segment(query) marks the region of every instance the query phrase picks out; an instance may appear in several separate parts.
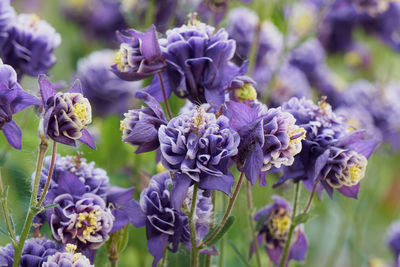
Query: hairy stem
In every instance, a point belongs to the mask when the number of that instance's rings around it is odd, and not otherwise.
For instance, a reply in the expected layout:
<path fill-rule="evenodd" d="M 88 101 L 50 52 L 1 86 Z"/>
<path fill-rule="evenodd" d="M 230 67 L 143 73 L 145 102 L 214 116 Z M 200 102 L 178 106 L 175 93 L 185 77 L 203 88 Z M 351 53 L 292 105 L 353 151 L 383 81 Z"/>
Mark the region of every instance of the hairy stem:
<path fill-rule="evenodd" d="M 295 226 L 293 223 L 294 219 L 296 215 L 297 208 L 299 195 L 299 183 L 296 183 L 295 189 L 295 193 L 293 203 L 293 210 L 291 218 L 291 223 L 288 234 L 285 244 L 284 251 L 283 249 L 282 257 L 280 262 L 279 267 L 284 267 L 287 260 L 287 255 L 288 257 L 289 250 L 291 243 L 292 236 L 295 228 Z"/>
<path fill-rule="evenodd" d="M 248 210 L 247 210 L 250 228 L 251 232 L 251 236 L 253 240 L 254 250 L 256 255 L 257 265 L 258 267 L 262 267 L 261 262 L 258 245 L 257 239 L 257 235 L 254 226 L 254 224 L 252 216 L 253 207 L 252 202 L 252 198 L 251 185 L 249 181 L 248 180 L 246 184 L 247 194 L 247 198 Z"/>
<path fill-rule="evenodd" d="M 41 171 L 42 170 L 43 160 L 48 147 L 49 141 L 46 139 L 42 138 L 41 142 L 39 146 L 39 151 L 34 182 L 28 211 L 20 237 L 19 242 L 14 247 L 15 251 L 14 258 L 13 267 L 18 267 L 20 262 L 23 246 L 27 237 L 32 224 L 33 219 L 36 214 L 37 196 L 38 190 Z"/>
<path fill-rule="evenodd" d="M 161 72 L 158 72 L 157 74 L 160 84 L 162 90 L 162 94 L 163 96 L 164 102 L 167 112 L 169 119 L 169 120 L 173 117 L 169 106 L 168 100 L 165 89 L 164 84 L 162 78 Z"/>
<path fill-rule="evenodd" d="M 196 204 L 198 188 L 198 183 L 195 183 L 194 185 L 192 199 L 191 208 L 189 216 L 190 227 L 191 239 L 191 246 L 192 244 L 191 253 L 191 266 L 194 267 L 198 267 L 199 265 L 199 260 L 198 258 L 199 254 L 198 252 L 199 250 L 197 246 L 196 237 L 195 221 L 194 220 L 196 209 Z"/>
<path fill-rule="evenodd" d="M 52 150 L 51 163 L 50 163 L 48 175 L 44 189 L 40 198 L 37 205 L 37 208 L 40 208 L 43 202 L 49 188 L 50 183 L 54 169 L 55 164 L 56 152 L 56 143 L 57 142 L 53 141 Z"/>

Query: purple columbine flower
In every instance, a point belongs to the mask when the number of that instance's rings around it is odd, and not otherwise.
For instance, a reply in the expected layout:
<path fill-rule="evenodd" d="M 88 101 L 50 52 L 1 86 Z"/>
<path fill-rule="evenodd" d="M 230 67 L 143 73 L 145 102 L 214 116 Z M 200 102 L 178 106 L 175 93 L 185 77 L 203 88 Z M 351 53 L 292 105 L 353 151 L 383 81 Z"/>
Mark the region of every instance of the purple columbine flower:
<path fill-rule="evenodd" d="M 395 221 L 397 222 L 392 223 L 388 231 L 386 239 L 387 244 L 391 250 L 393 254 L 395 262 L 396 267 L 400 265 L 400 221 Z"/>
<path fill-rule="evenodd" d="M 114 53 L 112 50 L 102 50 L 94 52 L 87 57 L 78 61 L 77 71 L 74 77 L 75 78 L 80 80 L 82 84 L 83 94 L 88 99 L 91 104 L 94 116 L 104 117 L 115 114 L 117 115 L 122 114 L 131 106 L 130 103 L 132 101 L 133 95 L 139 88 L 139 83 L 128 82 L 120 79 L 108 68 L 113 63 Z"/>
<path fill-rule="evenodd" d="M 67 93 L 56 92 L 54 85 L 47 80 L 42 74 L 39 79 L 40 90 L 44 107 L 44 117 L 42 122 L 43 126 L 41 130 L 43 135 L 52 139 L 57 142 L 72 146 L 76 146 L 76 141 L 80 141 L 93 149 L 96 149 L 94 142 L 89 132 L 85 128 L 92 121 L 91 107 L 89 101 L 83 96 L 83 92 L 79 80 L 77 80 Z"/>
<path fill-rule="evenodd" d="M 307 131 L 302 150 L 295 158 L 294 164 L 284 168 L 284 176 L 273 186 L 277 186 L 289 179 L 294 179 L 297 183 L 302 179 L 307 189 L 311 190 L 315 187 L 316 192 L 321 196 L 322 190 L 326 190 L 329 196 L 332 197 L 333 189 L 348 197 L 357 198 L 360 182 L 364 177 L 367 160 L 374 150 L 378 142 L 371 140 L 363 140 L 364 130 L 350 131 L 347 124 L 331 110 L 330 105 L 323 99 L 316 105 L 310 100 L 293 98 L 283 105 L 282 109 L 293 114 L 297 121 L 296 123 Z"/>
<path fill-rule="evenodd" d="M 14 9 L 10 4 L 10 0 L 2 0 L 0 4 L 0 48 L 3 49 L 2 46 L 3 44 L 6 40 L 8 36 L 8 30 L 11 26 L 14 20 L 15 20 L 16 14 Z"/>
<path fill-rule="evenodd" d="M 166 67 L 166 63 L 160 49 L 154 25 L 144 33 L 131 29 L 117 34 L 120 43 L 120 48 L 115 57 L 115 63 L 112 67 L 113 72 L 119 77 L 124 80 L 131 81 L 137 81 L 153 75 L 159 72 Z"/>
<path fill-rule="evenodd" d="M 228 164 L 231 158 L 237 154 L 240 139 L 238 134 L 230 128 L 228 118 L 222 115 L 217 118 L 215 114 L 206 112 L 203 105 L 195 108 L 191 111 L 174 118 L 166 125 L 161 125 L 158 135 L 160 143 L 161 161 L 165 168 L 178 174 L 173 182 L 180 185 L 177 194 L 181 196 L 185 196 L 188 186 L 196 182 L 199 183 L 199 188 L 206 190 L 219 190 L 229 195 L 231 194 L 231 188 L 234 182 L 234 177 L 228 170 Z"/>
<path fill-rule="evenodd" d="M 263 243 L 270 259 L 274 264 L 279 265 L 291 223 L 291 215 L 292 211 L 288 202 L 284 199 L 276 195 L 272 197 L 274 203 L 268 205 L 255 213 L 254 220 L 258 222 L 262 219 L 262 225 L 257 236 L 257 242 L 260 247 Z M 295 228 L 289 250 L 287 261 L 285 266 L 288 266 L 290 260 L 304 261 L 308 246 L 306 237 L 303 231 L 303 227 L 300 225 Z M 251 253 L 252 255 L 254 249 L 252 245 Z"/>
<path fill-rule="evenodd" d="M 215 33 L 213 27 L 201 23 L 192 17 L 188 25 L 184 25 L 178 28 L 171 29 L 166 32 L 166 38 L 160 40 L 161 49 L 167 63 L 167 67 L 162 75 L 167 95 L 168 97 L 172 91 L 179 97 L 188 99 L 195 104 L 207 103 L 218 108 L 225 100 L 225 89 L 229 86 L 230 82 L 238 75 L 243 75 L 246 71 L 245 67 L 240 68 L 231 62 L 235 51 L 235 41 L 229 38 L 228 34 L 223 28 Z M 158 100 L 162 101 L 161 89 L 158 77 L 154 77 L 152 83 L 147 91 Z"/>
<path fill-rule="evenodd" d="M 273 108 L 269 109 L 264 105 L 260 104 L 250 107 L 244 104 L 231 101 L 227 103 L 229 122 L 231 127 L 239 132 L 240 138 L 239 152 L 236 158 L 239 169 L 244 171 L 248 180 L 254 185 L 259 178 L 262 185 L 266 185 L 265 178 L 265 172 L 275 168 L 292 165 L 294 161 L 294 156 L 300 152 L 302 148 L 302 141 L 305 136 L 305 130 L 295 124 L 296 120 L 290 113 L 284 112 L 279 108 Z"/>
<path fill-rule="evenodd" d="M 20 264 L 21 267 L 41 267 L 44 262 L 50 257 L 55 254 L 63 248 L 54 242 L 45 238 L 31 238 L 26 240 L 23 247 Z M 0 248 L 0 266 L 9 267 L 13 267 L 14 257 L 14 248 L 12 244 L 8 244 L 5 246 Z"/>
<path fill-rule="evenodd" d="M 122 140 L 135 146 L 139 146 L 135 153 L 141 153 L 151 151 L 159 148 L 158 131 L 161 125 L 167 125 L 167 121 L 165 117 L 161 106 L 152 96 L 144 92 L 137 92 L 137 97 L 143 99 L 147 106 L 140 109 L 129 110 L 128 112 L 124 114 L 125 118 L 121 123 L 121 130 L 123 134 Z"/>
<path fill-rule="evenodd" d="M 0 130 L 2 130 L 9 144 L 16 149 L 21 149 L 21 138 L 22 134 L 21 131 L 13 119 L 12 115 L 19 112 L 27 107 L 40 104 L 40 100 L 26 92 L 25 92 L 17 81 L 17 75 L 14 69 L 10 66 L 5 64 L 0 60 Z"/>
<path fill-rule="evenodd" d="M 190 247 L 190 234 L 188 216 L 180 210 L 185 194 L 179 203 L 171 199 L 174 193 L 171 193 L 172 181 L 170 177 L 170 173 L 166 171 L 160 174 L 153 176 L 147 188 L 141 192 L 140 201 L 140 206 L 136 201 L 135 209 L 137 210 L 131 214 L 132 223 L 137 227 L 146 226 L 147 245 L 149 251 L 154 258 L 152 266 L 155 267 L 163 256 L 166 245 L 171 252 L 177 252 L 180 243 L 183 243 L 186 247 Z"/>
<path fill-rule="evenodd" d="M 27 74 L 35 77 L 40 74 L 46 74 L 50 68 L 54 65 L 56 59 L 53 53 L 55 48 L 61 43 L 61 38 L 54 28 L 45 21 L 39 19 L 35 14 L 19 14 L 8 31 L 8 37 L 0 53 L 5 63 L 9 64 L 17 70 L 19 75 Z"/>
<path fill-rule="evenodd" d="M 42 267 L 57 267 L 61 266 L 76 267 L 93 267 L 95 266 L 90 263 L 89 259 L 82 254 L 80 253 L 74 253 L 78 246 L 71 244 L 67 244 L 66 247 L 66 252 L 58 252 L 53 255 L 49 256 L 45 262 L 44 261 Z"/>

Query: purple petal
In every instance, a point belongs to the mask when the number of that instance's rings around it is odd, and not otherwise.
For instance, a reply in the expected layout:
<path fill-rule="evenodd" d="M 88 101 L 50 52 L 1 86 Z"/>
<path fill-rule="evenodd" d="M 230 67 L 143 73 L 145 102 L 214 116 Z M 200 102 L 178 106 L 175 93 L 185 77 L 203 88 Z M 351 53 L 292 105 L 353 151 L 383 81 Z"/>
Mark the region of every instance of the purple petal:
<path fill-rule="evenodd" d="M 136 91 L 136 97 L 143 100 L 146 104 L 149 108 L 150 107 L 157 116 L 158 118 L 163 119 L 165 120 L 165 116 L 162 108 L 158 101 L 156 99 L 146 92 L 142 91 L 138 91 L 137 93 Z"/>
<path fill-rule="evenodd" d="M 295 242 L 291 245 L 288 258 L 288 261 L 292 259 L 298 261 L 304 261 L 308 246 L 307 240 L 303 232 L 298 228 L 295 233 L 296 236 L 297 234 L 297 238 Z"/>
<path fill-rule="evenodd" d="M 15 113 L 19 112 L 20 111 L 29 106 L 33 105 L 37 105 L 37 106 L 41 104 L 41 101 L 37 98 L 26 92 L 21 88 L 21 90 L 18 90 L 18 94 L 15 100 L 12 104 L 12 112 Z"/>
<path fill-rule="evenodd" d="M 323 154 L 318 157 L 315 163 L 313 177 L 310 177 L 313 182 L 317 179 L 322 169 L 326 164 L 327 160 L 329 159 L 330 151 L 328 150 L 326 150 Z"/>
<path fill-rule="evenodd" d="M 339 139 L 337 145 L 338 147 L 351 144 L 357 142 L 364 135 L 366 131 L 364 130 L 359 130 L 354 132 L 353 132 L 344 136 Z"/>
<path fill-rule="evenodd" d="M 230 121 L 229 122 L 230 126 L 235 130 L 238 130 L 246 125 L 251 123 L 255 121 L 257 119 L 258 115 L 258 114 L 257 110 L 250 107 L 244 104 L 232 101 L 228 101 L 226 104 L 227 108 L 227 115 Z"/>
<path fill-rule="evenodd" d="M 263 163 L 263 154 L 262 149 L 259 143 L 257 142 L 256 141 L 254 150 L 250 153 L 246 160 L 244 168 L 245 170 L 246 177 L 251 183 L 254 187 L 254 185 L 259 177 Z"/>
<path fill-rule="evenodd" d="M 345 196 L 356 199 L 358 198 L 358 193 L 360 185 L 360 183 L 357 184 L 349 187 L 350 186 L 343 186 L 337 189 L 337 191 L 338 191 Z"/>
<path fill-rule="evenodd" d="M 154 258 L 152 265 L 152 267 L 156 267 L 159 261 L 162 259 L 164 252 L 165 247 L 167 243 L 168 236 L 164 234 L 161 235 L 153 237 L 151 237 L 147 242 L 148 249 L 150 253 Z"/>
<path fill-rule="evenodd" d="M 38 81 L 40 89 L 40 93 L 42 98 L 43 105 L 45 106 L 48 99 L 56 94 L 56 90 L 54 88 L 53 84 L 49 81 L 47 80 L 45 75 L 40 75 Z"/>
<path fill-rule="evenodd" d="M 354 150 L 358 153 L 364 156 L 368 159 L 374 151 L 379 143 L 378 141 L 372 140 L 359 140 L 359 141 L 351 145 L 350 144 L 350 148 Z"/>
<path fill-rule="evenodd" d="M 2 129 L 5 136 L 9 144 L 13 147 L 17 149 L 21 149 L 22 146 L 21 141 L 22 135 L 21 131 L 15 122 L 12 120 L 4 125 Z"/>
<path fill-rule="evenodd" d="M 57 189 L 58 195 L 66 193 L 77 196 L 82 196 L 86 191 L 85 186 L 81 180 L 75 175 L 69 172 L 62 172 L 59 174 L 58 183 L 58 187 Z"/>
<path fill-rule="evenodd" d="M 155 27 L 153 24 L 141 37 L 142 41 L 141 50 L 142 54 L 146 59 L 150 59 L 155 56 L 161 55 L 161 52 L 156 34 Z"/>
<path fill-rule="evenodd" d="M 94 150 L 96 150 L 96 146 L 92 137 L 89 132 L 85 129 L 83 129 L 81 130 L 82 136 L 78 140 L 83 143 L 89 147 Z"/>
<path fill-rule="evenodd" d="M 123 188 L 118 186 L 113 186 L 109 188 L 106 195 L 107 203 L 122 204 L 123 204 L 130 201 L 132 198 L 134 190 L 134 187 L 127 188 Z"/>
<path fill-rule="evenodd" d="M 80 80 L 78 79 L 76 80 L 75 81 L 73 85 L 69 90 L 68 93 L 78 93 L 83 94 L 83 92 Z"/>
<path fill-rule="evenodd" d="M 200 179 L 199 186 L 201 189 L 210 190 L 218 190 L 223 192 L 227 195 L 231 197 L 232 196 L 231 191 L 231 189 L 234 183 L 234 178 L 232 174 L 228 173 L 227 175 L 217 176 L 213 176 L 211 175 L 203 177 Z"/>
<path fill-rule="evenodd" d="M 141 208 L 139 203 L 135 200 L 132 200 L 122 206 L 121 209 L 123 211 L 128 214 L 129 219 L 132 224 L 136 227 L 141 227 L 145 226 L 146 222 L 146 217 L 143 212 Z"/>
<path fill-rule="evenodd" d="M 176 173 L 173 178 L 173 184 L 171 192 L 171 201 L 172 207 L 178 210 L 180 209 L 184 200 L 186 196 L 187 192 L 192 180 L 186 174 L 182 174 Z"/>

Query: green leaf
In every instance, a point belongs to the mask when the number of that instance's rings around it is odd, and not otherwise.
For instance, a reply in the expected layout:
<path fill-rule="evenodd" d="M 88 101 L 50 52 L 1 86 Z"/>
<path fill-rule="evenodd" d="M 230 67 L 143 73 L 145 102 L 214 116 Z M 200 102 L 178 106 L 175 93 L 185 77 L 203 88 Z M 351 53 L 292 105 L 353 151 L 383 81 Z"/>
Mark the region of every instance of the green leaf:
<path fill-rule="evenodd" d="M 309 213 L 302 213 L 298 215 L 294 218 L 294 219 L 292 223 L 293 223 L 294 227 L 295 226 L 306 223 L 310 218 L 311 217 Z"/>
<path fill-rule="evenodd" d="M 6 186 L 5 187 L 1 193 L 0 198 L 5 201 L 7 200 L 8 193 L 9 187 L 8 185 Z"/>
<path fill-rule="evenodd" d="M 208 245 L 212 245 L 214 244 L 224 236 L 233 224 L 235 220 L 235 216 L 229 216 L 225 224 L 220 231 L 208 244 Z M 212 232 L 214 232 L 213 230 Z"/>
<path fill-rule="evenodd" d="M 119 231 L 118 248 L 118 252 L 120 253 L 124 251 L 128 243 L 129 236 L 128 235 L 128 226 L 130 225 L 126 225 L 124 228 Z"/>
<path fill-rule="evenodd" d="M 241 262 L 243 267 L 244 266 L 250 267 L 250 266 L 247 259 L 241 254 L 239 250 L 234 243 L 230 240 L 228 240 L 229 245 L 230 245 L 237 256 Z"/>

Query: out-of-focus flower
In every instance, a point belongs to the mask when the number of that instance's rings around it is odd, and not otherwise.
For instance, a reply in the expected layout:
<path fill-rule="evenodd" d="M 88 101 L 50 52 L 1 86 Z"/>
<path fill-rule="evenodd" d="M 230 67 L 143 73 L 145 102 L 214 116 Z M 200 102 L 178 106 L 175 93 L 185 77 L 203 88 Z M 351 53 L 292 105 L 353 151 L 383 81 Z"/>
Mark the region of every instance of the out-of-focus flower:
<path fill-rule="evenodd" d="M 192 102 L 196 104 L 208 103 L 213 106 L 219 107 L 225 100 L 225 89 L 236 76 L 244 74 L 246 68 L 239 68 L 230 61 L 234 55 L 235 49 L 235 41 L 229 38 L 228 34 L 224 29 L 220 29 L 218 32 L 214 33 L 214 28 L 199 22 L 195 18 L 191 18 L 188 25 L 184 25 L 178 28 L 171 29 L 166 32 L 166 39 L 160 39 L 161 49 L 167 63 L 167 67 L 162 76 L 164 81 L 166 92 L 168 97 L 172 91 L 179 97 L 187 98 Z M 154 77 L 151 86 L 146 90 L 158 100 L 162 101 L 161 89 L 158 77 Z"/>
<path fill-rule="evenodd" d="M 205 21 L 210 21 L 211 19 L 214 23 L 214 25 L 218 25 L 222 20 L 224 17 L 228 9 L 229 5 L 229 0 L 202 0 L 199 5 L 197 9 L 198 14 L 200 15 L 201 19 Z M 241 2 L 245 3 L 249 3 L 253 0 L 240 0 Z"/>
<path fill-rule="evenodd" d="M 83 29 L 86 36 L 90 38 L 99 38 L 111 45 L 114 46 L 116 42 L 115 33 L 118 30 L 125 29 L 127 26 L 121 11 L 121 1 L 99 0 L 68 0 L 66 1 L 62 1 L 62 10 L 66 17 L 80 25 Z"/>
<path fill-rule="evenodd" d="M 121 44 L 119 50 L 115 56 L 115 63 L 112 67 L 113 72 L 122 79 L 129 81 L 137 81 L 153 75 L 161 71 L 166 67 L 166 63 L 160 49 L 154 26 L 152 26 L 144 33 L 132 29 L 124 31 L 122 34 L 117 32 L 118 38 Z"/>
<path fill-rule="evenodd" d="M 54 199 L 53 203 L 59 206 L 54 207 L 49 222 L 54 239 L 65 244 L 69 243 L 77 245 L 80 250 L 86 250 L 84 249 L 94 250 L 100 247 L 104 242 L 108 240 L 113 224 L 114 218 L 109 208 L 106 208 L 106 204 L 104 200 L 95 194 L 87 193 L 81 195 L 66 193 L 58 196 Z"/>
<path fill-rule="evenodd" d="M 289 11 L 287 15 L 288 17 L 291 36 L 289 38 L 293 36 L 297 39 L 305 36 L 310 33 L 313 28 L 316 27 L 317 17 L 318 12 L 317 8 L 313 3 L 305 1 L 301 1 L 303 2 L 298 2 L 291 6 Z"/>
<path fill-rule="evenodd" d="M 171 191 L 172 183 L 169 172 L 163 172 L 152 177 L 148 187 L 141 192 L 140 201 L 140 206 L 136 202 L 136 210 L 132 215 L 132 223 L 137 227 L 146 226 L 147 244 L 149 251 L 154 258 L 152 267 L 155 267 L 164 255 L 166 245 L 171 252 L 177 252 L 180 242 L 189 248 L 190 240 L 190 235 L 189 224 L 187 215 L 180 210 L 185 195 L 183 195 L 180 203 L 176 202 L 171 199 L 172 195 Z"/>
<path fill-rule="evenodd" d="M 58 252 L 55 254 L 51 256 L 49 256 L 42 266 L 45 267 L 57 267 L 61 266 L 80 267 L 93 267 L 95 266 L 90 263 L 89 259 L 80 253 L 75 253 L 76 247 L 77 249 L 76 245 L 68 244 L 66 246 L 66 252 Z"/>
<path fill-rule="evenodd" d="M 17 75 L 14 69 L 10 66 L 5 64 L 0 60 L 0 130 L 2 130 L 9 144 L 13 147 L 17 149 L 21 149 L 21 138 L 22 134 L 21 131 L 13 119 L 12 115 L 19 112 L 25 108 L 32 105 L 40 105 L 40 100 L 24 91 L 20 85 L 17 81 Z"/>
<path fill-rule="evenodd" d="M 21 267 L 41 267 L 44 262 L 50 257 L 56 253 L 61 250 L 61 246 L 52 241 L 45 238 L 30 238 L 25 241 L 22 252 L 20 264 Z M 13 266 L 14 258 L 14 248 L 12 244 L 8 244 L 5 246 L 0 248 L 0 266 L 10 267 Z"/>
<path fill-rule="evenodd" d="M 144 92 L 138 92 L 137 95 L 139 98 L 143 99 L 147 106 L 140 109 L 130 110 L 124 114 L 125 118 L 121 123 L 121 129 L 123 133 L 122 140 L 135 146 L 139 146 L 135 153 L 141 153 L 151 151 L 159 148 L 158 131 L 161 125 L 165 125 L 168 123 L 164 115 L 162 108 L 156 100 L 150 95 Z"/>
<path fill-rule="evenodd" d="M 26 74 L 32 76 L 36 76 L 40 74 L 46 74 L 50 68 L 54 65 L 56 59 L 53 53 L 55 48 L 61 43 L 61 38 L 54 28 L 45 21 L 40 19 L 37 15 L 31 14 L 19 14 L 8 30 L 8 36 L 3 46 L 0 54 L 5 63 L 14 67 L 20 75 Z"/>
<path fill-rule="evenodd" d="M 13 20 L 15 20 L 16 15 L 15 11 L 11 5 L 10 4 L 10 0 L 2 0 L 0 4 L 0 48 L 3 50 L 2 45 L 6 40 L 8 36 L 8 32 L 7 31 L 12 24 Z"/>
<path fill-rule="evenodd" d="M 87 57 L 78 61 L 78 66 L 75 78 L 81 81 L 84 96 L 88 99 L 91 104 L 94 116 L 104 117 L 115 114 L 121 114 L 127 110 L 130 105 L 133 95 L 139 88 L 139 84 L 125 81 L 118 78 L 109 68 L 113 63 L 114 53 L 112 50 L 103 50 L 94 52 Z"/>
<path fill-rule="evenodd" d="M 178 116 L 172 119 L 166 126 L 162 125 L 159 130 L 159 136 L 161 156 L 161 160 L 165 168 L 177 173 L 176 178 L 174 178 L 174 183 L 180 184 L 178 195 L 185 195 L 189 186 L 195 182 L 199 183 L 199 188 L 206 190 L 219 190 L 229 195 L 234 182 L 234 177 L 228 170 L 228 164 L 230 159 L 237 154 L 240 139 L 238 134 L 230 128 L 228 118 L 221 114 L 217 119 L 215 113 L 209 113 L 201 106 L 187 113 Z"/>
<path fill-rule="evenodd" d="M 345 62 L 350 68 L 355 69 L 364 69 L 369 67 L 371 62 L 371 57 L 369 49 L 364 45 L 360 43 L 354 43 L 350 49 L 350 50 L 345 53 L 344 56 L 344 60 Z"/>
<path fill-rule="evenodd" d="M 89 101 L 84 97 L 80 82 L 77 80 L 67 93 L 56 92 L 53 84 L 48 81 L 42 74 L 39 78 L 39 82 L 40 90 L 45 111 L 41 129 L 43 135 L 52 139 L 57 142 L 72 146 L 76 146 L 76 141 L 79 141 L 89 146 L 90 148 L 95 149 L 95 144 L 89 132 L 85 128 L 92 121 L 91 107 Z"/>
<path fill-rule="evenodd" d="M 239 152 L 236 157 L 238 163 L 239 169 L 244 170 L 247 179 L 254 185 L 256 181 L 260 178 L 260 183 L 265 185 L 265 172 L 273 168 L 280 168 L 282 165 L 289 166 L 294 162 L 294 156 L 300 152 L 302 148 L 302 140 L 305 136 L 305 130 L 295 124 L 296 120 L 290 113 L 284 112 L 279 108 L 274 108 L 268 109 L 260 103 L 261 107 L 249 107 L 241 103 L 231 101 L 227 103 L 229 122 L 231 127 L 239 132 L 240 138 Z"/>
<path fill-rule="evenodd" d="M 276 195 L 272 197 L 274 203 L 268 205 L 255 213 L 254 220 L 258 222 L 262 220 L 262 225 L 257 236 L 257 242 L 259 246 L 264 244 L 269 257 L 274 264 L 279 265 L 291 223 L 291 215 L 292 211 L 288 202 L 284 199 Z M 288 264 L 290 260 L 304 261 L 308 246 L 307 240 L 301 225 L 300 225 L 295 228 L 292 239 L 286 264 Z M 254 252 L 252 248 L 251 253 Z"/>
<path fill-rule="evenodd" d="M 400 221 L 395 221 L 397 222 L 393 222 L 388 231 L 386 241 L 393 254 L 395 262 L 395 266 L 399 266 L 400 262 Z"/>

